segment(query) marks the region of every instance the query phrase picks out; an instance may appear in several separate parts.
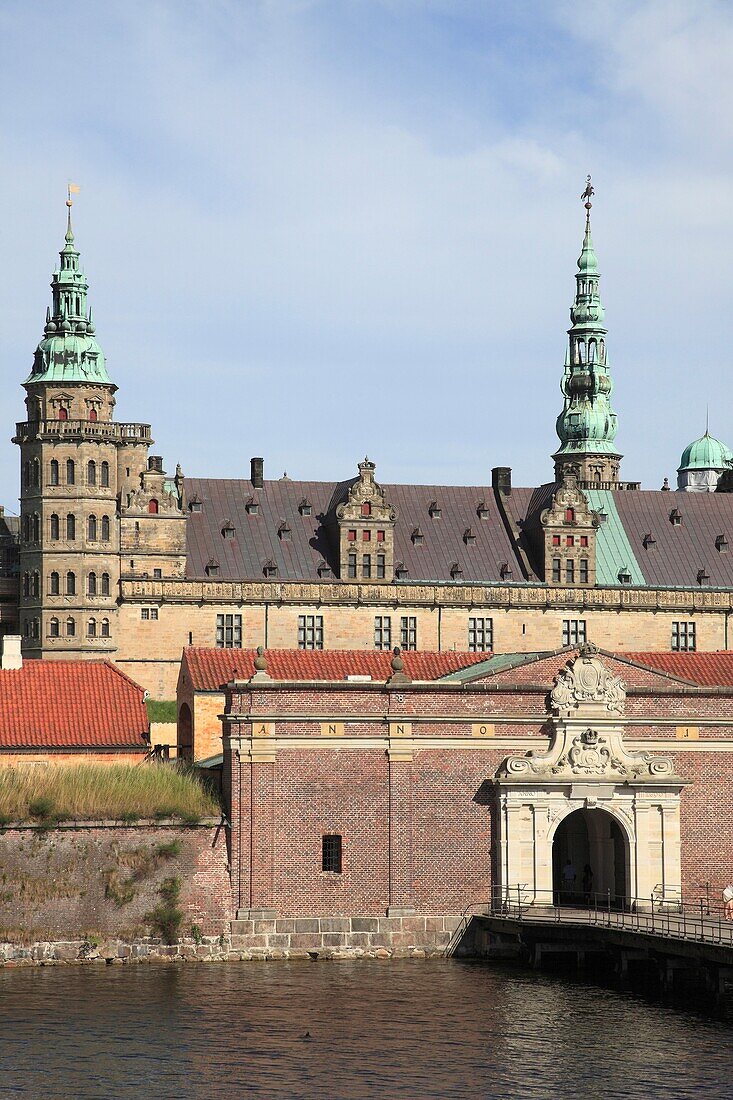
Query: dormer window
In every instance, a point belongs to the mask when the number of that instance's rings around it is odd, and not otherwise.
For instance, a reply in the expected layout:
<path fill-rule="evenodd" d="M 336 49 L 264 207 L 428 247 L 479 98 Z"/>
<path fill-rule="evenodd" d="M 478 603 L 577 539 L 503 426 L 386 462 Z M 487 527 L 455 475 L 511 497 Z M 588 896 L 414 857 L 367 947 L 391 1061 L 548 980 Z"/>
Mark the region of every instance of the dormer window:
<path fill-rule="evenodd" d="M 220 572 L 220 566 L 217 560 L 212 558 L 210 559 L 205 568 L 206 576 L 218 576 Z"/>
<path fill-rule="evenodd" d="M 698 585 L 706 585 L 709 581 L 709 575 L 704 567 L 703 567 L 698 570 L 697 577 L 697 581 Z"/>
<path fill-rule="evenodd" d="M 234 539 L 236 534 L 236 530 L 233 524 L 230 520 L 226 520 L 222 528 L 222 535 L 224 539 Z"/>
<path fill-rule="evenodd" d="M 428 510 L 430 517 L 434 519 L 441 518 L 442 510 L 436 501 L 432 501 L 429 505 Z"/>
<path fill-rule="evenodd" d="M 263 564 L 263 573 L 266 578 L 274 578 L 278 576 L 278 566 L 271 560 L 268 561 Z"/>
<path fill-rule="evenodd" d="M 414 545 L 422 545 L 424 542 L 424 535 L 419 527 L 413 530 L 411 535 L 411 539 Z"/>
<path fill-rule="evenodd" d="M 673 526 L 677 527 L 682 525 L 682 516 L 678 509 L 674 508 L 670 513 L 669 517 L 670 521 Z"/>
<path fill-rule="evenodd" d="M 450 571 L 450 575 L 452 580 L 458 580 L 463 579 L 463 571 L 461 566 L 458 562 L 454 562 L 451 566 Z"/>
<path fill-rule="evenodd" d="M 489 518 L 489 510 L 485 502 L 480 502 L 477 507 L 477 515 L 480 520 L 484 520 Z"/>
<path fill-rule="evenodd" d="M 258 499 L 254 497 L 250 497 L 245 506 L 248 515 L 259 515 L 259 503 Z"/>
<path fill-rule="evenodd" d="M 463 538 L 464 543 L 468 546 L 476 545 L 476 536 L 470 527 L 464 531 Z"/>
<path fill-rule="evenodd" d="M 292 537 L 292 532 L 290 527 L 283 521 L 278 528 L 278 536 L 281 541 L 285 541 L 290 542 Z"/>
<path fill-rule="evenodd" d="M 604 511 L 597 512 L 598 518 L 600 524 L 605 524 L 608 518 L 608 514 Z"/>
<path fill-rule="evenodd" d="M 623 566 L 619 569 L 618 577 L 619 583 L 623 585 L 627 585 L 631 584 L 631 575 L 627 567 Z"/>
<path fill-rule="evenodd" d="M 402 561 L 395 564 L 395 578 L 399 580 L 406 579 L 408 576 L 408 570 Z"/>
<path fill-rule="evenodd" d="M 302 516 L 312 516 L 312 505 L 310 501 L 306 498 L 301 501 L 299 505 L 299 511 Z"/>
<path fill-rule="evenodd" d="M 202 507 L 202 503 L 199 498 L 193 497 L 189 504 L 189 509 L 191 513 L 201 513 L 203 509 Z"/>
<path fill-rule="evenodd" d="M 643 545 L 646 550 L 652 550 L 656 549 L 656 540 L 652 533 L 646 533 L 643 539 Z"/>
<path fill-rule="evenodd" d="M 321 578 L 329 578 L 332 576 L 332 572 L 331 568 L 325 561 L 321 561 L 318 566 L 317 569 L 318 576 Z"/>
<path fill-rule="evenodd" d="M 715 544 L 716 549 L 720 553 L 726 553 L 728 550 L 728 542 L 724 534 L 721 534 L 716 537 Z"/>
<path fill-rule="evenodd" d="M 500 564 L 499 570 L 500 576 L 502 580 L 513 580 L 513 570 L 511 566 L 508 562 L 504 562 Z"/>

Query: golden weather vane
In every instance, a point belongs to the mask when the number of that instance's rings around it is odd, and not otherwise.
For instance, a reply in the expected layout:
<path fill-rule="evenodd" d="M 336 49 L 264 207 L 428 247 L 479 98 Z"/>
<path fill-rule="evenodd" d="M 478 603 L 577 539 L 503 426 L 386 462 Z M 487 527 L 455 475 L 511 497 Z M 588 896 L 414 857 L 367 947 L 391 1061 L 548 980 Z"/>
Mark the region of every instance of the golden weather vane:
<path fill-rule="evenodd" d="M 80 191 L 80 187 L 75 183 L 69 181 L 67 185 L 67 197 L 66 204 L 69 208 L 73 205 L 72 194 L 78 194 Z"/>

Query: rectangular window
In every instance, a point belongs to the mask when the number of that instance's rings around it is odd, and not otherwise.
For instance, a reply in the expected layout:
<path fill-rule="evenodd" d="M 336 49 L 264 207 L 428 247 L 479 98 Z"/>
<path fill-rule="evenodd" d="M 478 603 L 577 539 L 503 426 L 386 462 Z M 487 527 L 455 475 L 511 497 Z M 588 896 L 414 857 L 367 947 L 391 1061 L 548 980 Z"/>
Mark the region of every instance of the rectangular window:
<path fill-rule="evenodd" d="M 362 535 L 362 541 L 371 541 L 371 531 L 369 530 L 363 530 Z"/>
<path fill-rule="evenodd" d="M 141 608 L 141 620 L 149 620 L 150 616 L 148 608 Z"/>
<path fill-rule="evenodd" d="M 566 537 L 566 544 L 569 548 L 574 546 L 574 536 L 570 535 Z"/>
<path fill-rule="evenodd" d="M 580 536 L 580 546 L 586 548 L 584 547 L 588 547 L 588 537 L 586 536 Z"/>
<path fill-rule="evenodd" d="M 390 650 L 392 646 L 391 635 L 391 616 L 375 616 L 374 629 L 374 644 L 376 649 L 381 650 Z"/>
<path fill-rule="evenodd" d="M 362 572 L 363 578 L 367 579 L 371 579 L 371 554 L 363 554 Z"/>
<path fill-rule="evenodd" d="M 552 545 L 555 547 L 559 547 L 561 543 L 561 540 L 559 535 L 553 535 L 552 538 Z"/>
<path fill-rule="evenodd" d="M 153 575 L 154 579 L 162 579 L 162 569 L 157 568 L 153 570 Z"/>
<path fill-rule="evenodd" d="M 150 616 L 151 620 L 158 620 L 158 608 L 151 608 L 150 611 Z"/>
<path fill-rule="evenodd" d="M 696 650 L 696 626 L 695 622 L 672 622 L 672 632 L 671 647 L 673 651 L 686 651 L 690 652 Z"/>
<path fill-rule="evenodd" d="M 323 616 L 304 615 L 298 617 L 298 648 L 308 650 L 323 650 Z"/>
<path fill-rule="evenodd" d="M 563 646 L 586 644 L 586 620 L 564 620 L 562 630 L 562 642 Z"/>
<path fill-rule="evenodd" d="M 560 582 L 561 578 L 561 562 L 560 558 L 552 558 L 552 581 L 558 583 Z"/>
<path fill-rule="evenodd" d="M 401 619 L 401 649 L 411 651 L 417 650 L 417 618 L 413 616 L 403 616 Z"/>
<path fill-rule="evenodd" d="M 241 648 L 242 636 L 242 616 L 237 614 L 221 614 L 216 616 L 216 644 L 217 648 Z"/>
<path fill-rule="evenodd" d="M 330 873 L 342 873 L 342 835 L 324 835 L 322 838 L 322 871 Z"/>
<path fill-rule="evenodd" d="M 493 618 L 478 618 L 470 617 L 468 621 L 468 648 L 469 652 L 488 652 L 492 651 L 493 645 Z"/>
<path fill-rule="evenodd" d="M 575 573 L 575 564 L 573 559 L 568 559 L 566 562 L 566 583 L 574 583 Z"/>
<path fill-rule="evenodd" d="M 347 574 L 349 579 L 355 579 L 357 572 L 357 557 L 356 553 L 349 553 L 348 558 Z"/>
<path fill-rule="evenodd" d="M 378 530 L 377 533 L 377 541 L 380 542 L 384 542 L 385 540 L 385 532 L 382 530 Z"/>
<path fill-rule="evenodd" d="M 378 579 L 385 579 L 385 563 L 386 559 L 384 554 L 377 554 L 376 561 L 376 575 Z"/>
<path fill-rule="evenodd" d="M 355 529 L 350 529 L 347 533 L 347 540 L 351 542 L 356 541 L 356 537 L 357 533 Z"/>
<path fill-rule="evenodd" d="M 579 577 L 580 583 L 588 583 L 589 577 L 588 559 L 582 558 L 579 563 Z"/>

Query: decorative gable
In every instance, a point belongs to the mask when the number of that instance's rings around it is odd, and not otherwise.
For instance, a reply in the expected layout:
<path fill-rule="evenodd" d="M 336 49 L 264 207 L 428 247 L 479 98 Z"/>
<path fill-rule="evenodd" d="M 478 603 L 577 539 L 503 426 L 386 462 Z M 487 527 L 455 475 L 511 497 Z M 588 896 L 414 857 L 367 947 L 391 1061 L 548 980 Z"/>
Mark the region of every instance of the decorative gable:
<path fill-rule="evenodd" d="M 566 466 L 563 472 L 562 481 L 554 493 L 549 507 L 541 513 L 540 520 L 544 534 L 544 578 L 548 583 L 577 586 L 590 586 L 596 583 L 596 544 L 597 530 L 601 522 L 598 514 L 592 510 L 585 495 L 578 485 L 577 468 Z"/>
<path fill-rule="evenodd" d="M 336 508 L 336 518 L 339 526 L 340 574 L 342 579 L 370 581 L 392 581 L 393 577 L 395 508 L 387 502 L 384 490 L 376 482 L 374 476 L 375 464 L 366 458 L 358 465 L 359 477 L 350 487 L 347 500 Z"/>

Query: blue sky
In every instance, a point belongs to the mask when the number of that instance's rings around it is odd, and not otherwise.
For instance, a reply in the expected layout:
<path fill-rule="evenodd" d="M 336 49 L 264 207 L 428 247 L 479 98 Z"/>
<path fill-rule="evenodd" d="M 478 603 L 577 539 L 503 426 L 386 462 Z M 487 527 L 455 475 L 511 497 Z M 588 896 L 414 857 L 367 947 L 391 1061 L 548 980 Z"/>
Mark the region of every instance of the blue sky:
<path fill-rule="evenodd" d="M 82 185 L 73 214 L 98 332 L 118 392 L 118 419 L 150 422 L 169 471 L 180 461 L 189 475 L 247 477 L 250 455 L 264 455 L 267 475 L 341 480 L 367 452 L 383 481 L 488 483 L 493 465 L 512 465 L 516 484 L 549 480 L 568 315 L 584 221 L 579 196 L 588 171 L 595 182 L 594 235 L 601 268 L 624 474 L 654 488 L 674 474 L 683 445 L 703 431 L 708 402 L 711 430 L 733 445 L 732 290 L 733 203 L 733 7 L 724 0 L 590 0 L 586 3 L 461 0 L 230 0 L 66 4 L 0 0 L 0 131 L 4 313 L 0 334 L 5 443 L 0 442 L 0 502 L 17 507 L 17 454 L 9 440 L 49 298 L 48 281 L 63 239 L 66 180 Z"/>

